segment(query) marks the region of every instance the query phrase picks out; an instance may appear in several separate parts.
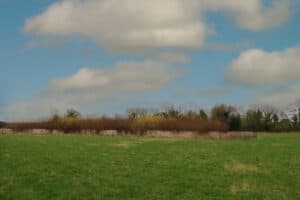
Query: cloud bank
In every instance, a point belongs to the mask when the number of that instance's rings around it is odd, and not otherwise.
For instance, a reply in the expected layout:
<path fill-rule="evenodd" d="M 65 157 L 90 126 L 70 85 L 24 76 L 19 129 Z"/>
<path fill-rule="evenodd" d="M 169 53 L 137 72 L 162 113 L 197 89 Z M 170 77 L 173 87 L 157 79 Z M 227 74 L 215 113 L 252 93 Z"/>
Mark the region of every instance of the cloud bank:
<path fill-rule="evenodd" d="M 234 60 L 225 74 L 225 81 L 236 84 L 247 86 L 262 86 L 276 84 L 283 84 L 296 82 L 300 82 L 300 65 L 299 67 L 300 59 L 300 47 L 294 47 L 282 51 L 278 51 L 268 52 L 258 49 L 253 49 L 242 52 L 238 58 Z"/>
<path fill-rule="evenodd" d="M 269 52 L 259 49 L 252 49 L 242 52 L 238 58 L 233 61 L 225 73 L 225 82 L 233 84 L 248 87 L 255 89 L 263 89 L 263 93 L 259 93 L 257 97 L 258 103 L 266 104 L 274 106 L 278 108 L 284 108 L 290 104 L 295 104 L 300 105 L 300 64 L 300 46 L 290 48 L 280 51 L 275 51 Z"/>
<path fill-rule="evenodd" d="M 68 77 L 60 78 L 52 81 L 44 91 L 40 95 L 26 101 L 20 102 L 9 106 L 6 111 L 9 115 L 10 119 L 14 120 L 45 117 L 57 110 L 62 111 L 70 108 L 83 109 L 88 107 L 97 105 L 117 99 L 119 101 L 131 95 L 148 93 L 149 92 L 154 92 L 164 88 L 173 81 L 183 76 L 184 72 L 182 69 L 171 67 L 163 63 L 151 61 L 137 62 L 134 61 L 130 62 L 120 62 L 109 68 L 82 68 L 76 73 Z"/>
<path fill-rule="evenodd" d="M 259 31 L 276 27 L 286 21 L 290 13 L 289 0 L 283 1 L 275 0 L 268 6 L 265 5 L 263 0 L 250 0 L 244 1 L 226 0 L 150 0 L 64 0 L 52 4 L 43 12 L 26 20 L 24 27 L 24 32 L 30 34 L 49 36 L 81 36 L 94 40 L 99 44 L 114 52 L 133 53 L 161 48 L 178 48 L 189 49 L 202 47 L 206 38 L 212 31 L 211 27 L 203 20 L 203 15 L 207 12 L 221 12 L 233 20 L 236 25 L 241 28 L 252 31 Z"/>

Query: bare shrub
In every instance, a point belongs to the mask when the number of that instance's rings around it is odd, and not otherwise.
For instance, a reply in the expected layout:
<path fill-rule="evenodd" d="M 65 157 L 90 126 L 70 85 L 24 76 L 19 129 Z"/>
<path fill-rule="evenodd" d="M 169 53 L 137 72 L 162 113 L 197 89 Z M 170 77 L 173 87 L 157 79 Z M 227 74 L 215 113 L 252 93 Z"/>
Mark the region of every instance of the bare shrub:
<path fill-rule="evenodd" d="M 4 128 L 5 127 L 5 123 L 0 121 L 0 128 Z"/>
<path fill-rule="evenodd" d="M 202 133 L 211 131 L 215 131 L 226 132 L 229 128 L 227 124 L 219 121 L 205 120 L 199 118 L 191 119 L 182 117 L 180 118 L 166 118 L 162 116 L 147 116 L 139 118 L 134 119 L 128 118 L 88 118 L 84 119 L 68 118 L 67 117 L 56 120 L 51 119 L 47 121 L 36 122 L 18 123 L 11 123 L 6 127 L 12 129 L 16 131 L 26 131 L 34 129 L 43 129 L 51 131 L 60 131 L 66 133 L 80 133 L 84 131 L 92 131 L 98 133 L 102 131 L 114 130 L 120 133 L 122 132 L 132 134 L 142 134 L 148 131 L 156 130 L 159 131 L 173 131 L 177 132 L 182 131 L 192 131 Z"/>

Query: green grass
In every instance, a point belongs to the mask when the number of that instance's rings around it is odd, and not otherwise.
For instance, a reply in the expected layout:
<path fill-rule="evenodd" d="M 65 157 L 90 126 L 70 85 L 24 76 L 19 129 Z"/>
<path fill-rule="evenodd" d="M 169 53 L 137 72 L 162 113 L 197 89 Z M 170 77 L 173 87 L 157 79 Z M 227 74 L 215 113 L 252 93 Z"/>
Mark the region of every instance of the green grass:
<path fill-rule="evenodd" d="M 290 135 L 260 135 L 257 140 L 237 141 L 187 140 L 178 140 L 156 139 L 137 137 L 108 137 L 86 136 L 43 136 L 21 135 L 0 135 L 0 199 L 87 199 L 177 199 L 181 200 L 204 199 L 284 199 L 291 200 L 300 198 L 300 135 L 292 134 Z"/>

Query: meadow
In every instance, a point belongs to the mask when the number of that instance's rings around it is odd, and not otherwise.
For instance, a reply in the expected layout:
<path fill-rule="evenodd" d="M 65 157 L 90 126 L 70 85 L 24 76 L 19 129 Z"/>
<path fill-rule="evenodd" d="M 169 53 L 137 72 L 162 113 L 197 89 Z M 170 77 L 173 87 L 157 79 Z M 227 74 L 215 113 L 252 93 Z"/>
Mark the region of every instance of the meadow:
<path fill-rule="evenodd" d="M 0 136 L 0 199 L 6 200 L 13 199 L 118 199 L 211 199 L 285 199 L 289 200 L 300 199 L 300 134 L 259 134 L 257 139 L 241 141 L 198 139 L 171 139 L 140 137 L 64 135 L 45 135 L 41 136 L 21 134 L 15 135 L 4 134 Z"/>

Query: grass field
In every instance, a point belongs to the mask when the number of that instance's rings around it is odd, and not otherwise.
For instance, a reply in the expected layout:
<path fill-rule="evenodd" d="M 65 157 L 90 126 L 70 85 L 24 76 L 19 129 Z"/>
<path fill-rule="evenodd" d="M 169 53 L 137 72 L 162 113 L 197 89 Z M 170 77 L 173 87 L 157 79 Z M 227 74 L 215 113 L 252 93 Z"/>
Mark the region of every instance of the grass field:
<path fill-rule="evenodd" d="M 259 135 L 258 140 L 238 141 L 222 141 L 204 140 L 155 139 L 139 137 L 54 136 L 12 135 L 0 135 L 0 199 L 100 199 L 204 199 L 282 199 L 293 200 L 300 199 L 300 135 L 292 134 L 290 135 Z"/>

